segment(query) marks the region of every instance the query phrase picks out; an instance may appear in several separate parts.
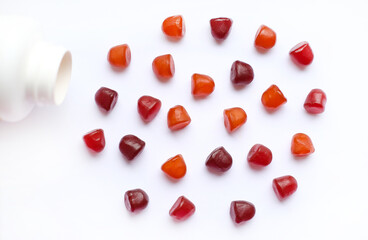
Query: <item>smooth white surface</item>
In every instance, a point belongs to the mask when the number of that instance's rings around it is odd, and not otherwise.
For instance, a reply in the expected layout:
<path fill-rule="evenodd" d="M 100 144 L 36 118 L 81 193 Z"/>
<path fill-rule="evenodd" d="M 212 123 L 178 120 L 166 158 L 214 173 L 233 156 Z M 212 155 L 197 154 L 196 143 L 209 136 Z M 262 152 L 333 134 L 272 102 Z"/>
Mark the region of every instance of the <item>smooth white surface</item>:
<path fill-rule="evenodd" d="M 366 186 L 368 182 L 366 97 L 368 19 L 366 15 L 367 3 L 363 1 L 281 1 L 210 1 L 206 2 L 194 1 L 33 1 L 1 0 L 0 13 L 15 13 L 31 16 L 42 23 L 46 39 L 71 49 L 74 59 L 72 82 L 65 101 L 59 108 L 47 107 L 35 110 L 26 120 L 16 124 L 0 123 L 0 240 L 51 239 L 311 239 L 367 239 L 368 194 Z M 223 145 L 233 155 L 234 166 L 224 176 L 216 176 L 208 172 L 204 165 L 207 155 L 216 147 Z M 238 59 L 253 65 L 255 73 L 255 81 L 244 90 L 234 90 L 229 80 L 231 63 Z M 132 53 L 132 63 L 125 72 L 114 72 L 105 60 L 109 48 L 120 43 L 129 43 Z M 272 164 L 261 171 L 253 171 L 246 163 L 246 154 L 254 143 L 261 143 L 271 148 L 275 157 Z M 171 52 L 176 65 L 176 73 L 171 82 L 164 84 L 157 81 L 151 70 L 151 62 L 155 56 Z M 180 43 L 167 42 L 160 29 L 164 17 L 182 13 L 186 22 L 186 35 Z M 196 72 L 210 75 L 216 82 L 215 92 L 207 99 L 195 102 L 190 94 L 190 76 Z M 136 101 L 144 93 L 160 98 L 163 104 L 157 118 L 148 125 L 143 124 L 136 111 Z M 122 157 L 118 149 L 119 138 L 132 132 L 146 141 L 146 148 L 134 162 L 128 163 Z M 188 164 L 188 173 L 183 180 L 174 184 L 164 176 L 159 167 L 165 160 L 180 152 Z M 255 219 L 243 225 L 235 227 L 229 216 L 230 201 L 241 199 L 253 202 L 257 209 Z M 297 161 L 290 155 L 290 139 L 295 132 L 307 132 L 315 143 L 316 152 L 306 159 Z M 263 109 L 260 100 L 261 93 L 272 83 L 277 84 L 289 100 L 277 113 L 269 114 Z M 279 202 L 271 189 L 272 178 L 291 173 L 298 180 L 299 190 L 285 202 Z M 150 197 L 149 207 L 138 215 L 130 215 L 123 204 L 124 191 L 138 187 L 144 189 Z M 315 61 L 305 70 L 298 69 L 289 59 L 288 52 L 297 42 L 308 40 L 315 54 Z M 166 126 L 166 114 L 169 108 L 177 104 L 184 105 L 192 118 L 192 124 L 182 131 L 171 133 Z M 236 133 L 228 135 L 223 126 L 222 110 L 234 106 L 244 107 L 248 115 L 248 122 Z M 276 30 L 278 39 L 275 48 L 266 54 L 260 54 L 253 47 L 254 34 L 262 23 Z M 176 223 L 167 215 L 170 208 L 179 195 L 184 195 L 196 204 L 197 212 L 185 222 Z M 309 116 L 302 107 L 305 97 L 312 88 L 322 88 L 327 94 L 326 112 L 318 116 Z M 94 94 L 102 85 L 119 91 L 119 100 L 114 110 L 108 115 L 101 114 L 94 102 Z M 230 37 L 221 45 L 215 43 L 209 31 L 209 19 L 220 16 L 231 17 L 234 21 Z M 107 146 L 101 154 L 91 155 L 81 139 L 85 133 L 96 128 L 104 128 Z"/>

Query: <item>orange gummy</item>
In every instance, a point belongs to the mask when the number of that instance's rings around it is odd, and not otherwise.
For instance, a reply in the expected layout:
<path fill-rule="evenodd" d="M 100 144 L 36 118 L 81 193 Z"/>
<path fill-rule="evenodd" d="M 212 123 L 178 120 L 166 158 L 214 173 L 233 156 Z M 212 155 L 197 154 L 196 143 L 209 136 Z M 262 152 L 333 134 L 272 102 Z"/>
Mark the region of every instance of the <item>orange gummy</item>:
<path fill-rule="evenodd" d="M 225 127 L 229 133 L 231 133 L 238 129 L 245 123 L 247 119 L 247 115 L 245 111 L 242 108 L 237 107 L 233 108 L 225 109 L 223 113 L 224 117 L 224 123 Z"/>
<path fill-rule="evenodd" d="M 256 47 L 265 50 L 267 50 L 271 48 L 275 45 L 276 41 L 276 33 L 270 28 L 264 25 L 261 25 L 256 34 L 255 41 L 254 43 Z"/>
<path fill-rule="evenodd" d="M 179 130 L 186 127 L 186 126 L 190 124 L 191 120 L 191 119 L 184 107 L 180 105 L 177 105 L 170 109 L 169 109 L 167 117 L 167 121 L 169 129 L 173 131 Z"/>
<path fill-rule="evenodd" d="M 175 179 L 179 179 L 185 176 L 186 172 L 186 165 L 184 160 L 181 154 L 179 154 L 167 160 L 161 167 L 162 171 L 166 173 L 169 176 Z"/>
<path fill-rule="evenodd" d="M 262 103 L 267 110 L 274 110 L 278 109 L 281 105 L 287 102 L 287 100 L 284 96 L 280 89 L 275 85 L 271 85 L 262 95 L 261 102 L 262 100 Z"/>
<path fill-rule="evenodd" d="M 177 16 L 172 16 L 165 19 L 162 24 L 162 30 L 166 36 L 175 40 L 179 40 L 180 39 L 184 36 L 185 32 L 185 26 L 183 18 L 181 15 L 175 15 Z"/>
<path fill-rule="evenodd" d="M 152 67 L 155 74 L 159 80 L 163 81 L 167 81 L 171 78 L 172 78 L 175 72 L 174 60 L 170 54 L 165 54 L 167 55 L 162 55 L 155 58 L 152 63 Z"/>
<path fill-rule="evenodd" d="M 291 151 L 293 155 L 299 157 L 303 157 L 307 156 L 311 154 L 315 151 L 313 144 L 309 136 L 303 133 L 298 133 L 293 136 L 291 146 Z"/>
<path fill-rule="evenodd" d="M 192 95 L 195 97 L 199 97 L 199 98 L 208 96 L 209 95 L 214 91 L 215 85 L 215 84 L 212 78 L 206 75 L 198 74 L 193 74 L 192 76 L 192 80 L 191 85 Z"/>
<path fill-rule="evenodd" d="M 121 44 L 123 45 L 118 45 L 110 49 L 108 55 L 108 60 L 111 65 L 118 68 L 125 68 L 130 64 L 131 58 L 131 52 L 129 46 L 126 44 Z"/>

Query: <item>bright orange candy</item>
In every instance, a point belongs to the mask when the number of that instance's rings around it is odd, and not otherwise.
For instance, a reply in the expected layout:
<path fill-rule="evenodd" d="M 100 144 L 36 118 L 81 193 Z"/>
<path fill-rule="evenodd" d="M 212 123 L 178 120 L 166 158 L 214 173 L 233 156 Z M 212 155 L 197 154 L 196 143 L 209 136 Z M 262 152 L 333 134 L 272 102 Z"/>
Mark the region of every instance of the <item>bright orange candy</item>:
<path fill-rule="evenodd" d="M 247 115 L 245 111 L 242 108 L 237 107 L 233 108 L 225 109 L 223 113 L 224 117 L 224 123 L 225 127 L 229 133 L 231 133 L 238 129 L 245 123 L 247 119 Z"/>
<path fill-rule="evenodd" d="M 275 85 L 271 85 L 263 94 L 261 99 L 262 103 L 267 110 L 271 110 L 272 111 L 277 109 L 283 104 L 287 102 L 287 100 L 284 96 L 280 89 Z"/>
<path fill-rule="evenodd" d="M 261 25 L 256 34 L 254 43 L 256 47 L 265 50 L 267 50 L 271 48 L 275 45 L 276 41 L 276 33 L 270 28 L 264 25 Z"/>
<path fill-rule="evenodd" d="M 212 78 L 206 75 L 198 74 L 193 74 L 192 77 L 191 86 L 192 94 L 194 97 L 198 97 L 200 98 L 205 97 L 209 95 L 214 91 L 215 85 L 215 84 Z"/>
<path fill-rule="evenodd" d="M 129 47 L 127 44 L 123 44 L 114 47 L 109 50 L 108 56 L 108 60 L 111 65 L 115 67 L 124 69 L 125 68 L 130 64 L 131 58 L 131 52 Z"/>
<path fill-rule="evenodd" d="M 293 136 L 291 146 L 291 151 L 293 155 L 299 157 L 303 157 L 307 156 L 311 154 L 315 151 L 313 144 L 309 136 L 303 133 L 298 133 Z"/>
<path fill-rule="evenodd" d="M 167 81 L 171 78 L 172 78 L 175 72 L 174 60 L 170 54 L 165 54 L 167 55 L 162 55 L 155 58 L 152 63 L 152 67 L 155 74 L 160 81 Z"/>
<path fill-rule="evenodd" d="M 169 109 L 167 117 L 167 121 L 169 129 L 173 131 L 179 130 L 186 127 L 186 126 L 190 124 L 191 120 L 191 119 L 184 107 L 180 105 L 177 105 L 170 109 Z"/>
<path fill-rule="evenodd" d="M 187 168 L 184 160 L 181 154 L 179 154 L 167 160 L 161 167 L 162 171 L 166 173 L 169 176 L 175 179 L 179 179 L 185 176 Z"/>
<path fill-rule="evenodd" d="M 162 24 L 162 30 L 166 36 L 175 40 L 179 40 L 180 39 L 184 36 L 185 32 L 185 26 L 183 18 L 181 15 L 175 15 L 177 16 L 172 16 L 165 19 Z"/>

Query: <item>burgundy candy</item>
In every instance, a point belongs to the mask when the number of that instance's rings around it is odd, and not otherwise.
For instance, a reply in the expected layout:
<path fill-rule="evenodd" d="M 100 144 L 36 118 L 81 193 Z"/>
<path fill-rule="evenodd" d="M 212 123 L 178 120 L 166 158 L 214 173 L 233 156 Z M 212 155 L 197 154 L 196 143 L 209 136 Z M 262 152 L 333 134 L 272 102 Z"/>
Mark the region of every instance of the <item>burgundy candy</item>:
<path fill-rule="evenodd" d="M 272 153 L 270 149 L 265 146 L 261 144 L 255 144 L 250 150 L 247 157 L 248 163 L 253 166 L 259 166 L 263 167 L 268 165 L 271 163 L 272 159 Z"/>
<path fill-rule="evenodd" d="M 105 145 L 105 140 L 104 133 L 102 129 L 96 129 L 84 135 L 83 139 L 87 147 L 92 150 L 96 152 L 100 152 L 104 149 Z"/>
<path fill-rule="evenodd" d="M 276 177 L 273 181 L 273 189 L 279 200 L 282 200 L 286 198 L 292 194 L 297 190 L 297 183 L 296 179 L 292 176 L 288 175 L 277 178 Z"/>
<path fill-rule="evenodd" d="M 232 20 L 229 18 L 219 17 L 221 18 L 214 18 L 210 20 L 211 29 L 211 33 L 214 38 L 219 41 L 224 40 L 228 37 L 232 24 Z"/>
<path fill-rule="evenodd" d="M 134 190 L 130 190 L 125 193 L 124 198 L 125 205 L 128 211 L 133 212 L 139 211 L 144 209 L 147 207 L 149 200 L 149 198 L 145 191 L 144 191 L 140 189 L 132 189 Z"/>
<path fill-rule="evenodd" d="M 155 118 L 159 111 L 161 107 L 161 102 L 159 99 L 149 96 L 142 96 L 138 101 L 138 112 L 140 115 L 143 121 L 147 123 L 151 121 Z"/>
<path fill-rule="evenodd" d="M 218 172 L 220 173 L 225 172 L 231 168 L 232 164 L 232 158 L 230 154 L 226 151 L 224 147 L 219 147 L 212 151 L 208 157 L 207 156 L 206 164 L 207 168 L 211 170 L 211 171 Z"/>
<path fill-rule="evenodd" d="M 254 77 L 254 73 L 252 68 L 249 64 L 237 60 L 232 64 L 231 71 L 231 81 L 233 84 L 233 85 L 241 87 L 249 84 L 253 81 Z"/>
<path fill-rule="evenodd" d="M 145 142 L 137 137 L 133 135 L 125 135 L 121 140 L 119 146 L 120 151 L 128 160 L 132 160 L 142 151 L 145 146 Z"/>
<path fill-rule="evenodd" d="M 305 101 L 304 106 L 305 110 L 309 113 L 314 114 L 319 114 L 323 112 L 324 112 L 325 108 L 326 100 L 327 102 L 326 94 L 320 89 L 313 89 L 308 95 Z"/>
<path fill-rule="evenodd" d="M 252 203 L 246 201 L 242 201 L 238 200 L 240 201 L 234 201 L 231 203 L 230 210 L 230 215 L 233 221 L 238 224 L 249 220 L 253 218 L 256 212 L 255 207 Z"/>
<path fill-rule="evenodd" d="M 184 196 L 180 196 L 169 211 L 169 215 L 175 219 L 180 221 L 185 220 L 191 216 L 195 211 L 195 205 L 189 200 L 185 197 Z"/>
<path fill-rule="evenodd" d="M 304 41 L 305 42 L 301 42 L 292 48 L 289 53 L 292 59 L 293 60 L 299 64 L 303 65 L 307 65 L 311 64 L 314 58 L 314 55 L 310 46 L 308 42 Z"/>
<path fill-rule="evenodd" d="M 111 89 L 105 87 L 101 87 L 96 93 L 95 95 L 95 99 L 96 103 L 99 107 L 101 109 L 106 112 L 107 112 L 111 111 L 114 107 L 117 101 L 118 97 L 118 93 L 115 91 Z"/>

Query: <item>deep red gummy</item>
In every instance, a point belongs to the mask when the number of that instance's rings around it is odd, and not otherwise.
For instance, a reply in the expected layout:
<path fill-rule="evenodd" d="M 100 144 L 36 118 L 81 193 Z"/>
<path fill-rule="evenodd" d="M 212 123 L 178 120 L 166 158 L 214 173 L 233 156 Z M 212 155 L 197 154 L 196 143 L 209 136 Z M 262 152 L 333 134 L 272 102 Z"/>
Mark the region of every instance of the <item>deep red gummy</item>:
<path fill-rule="evenodd" d="M 273 181 L 273 189 L 279 200 L 282 200 L 286 198 L 292 194 L 297 190 L 297 183 L 296 179 L 292 176 L 288 175 L 277 178 L 276 177 Z"/>
<path fill-rule="evenodd" d="M 218 18 L 214 18 L 210 20 L 211 32 L 212 36 L 217 40 L 219 41 L 224 40 L 228 37 L 232 24 L 232 20 L 229 18 L 222 17 Z"/>
<path fill-rule="evenodd" d="M 296 62 L 302 65 L 307 65 L 311 64 L 314 58 L 314 55 L 310 46 L 308 42 L 305 41 L 298 44 L 291 49 L 289 53 L 292 59 Z"/>
<path fill-rule="evenodd" d="M 189 200 L 185 197 L 184 196 L 180 196 L 169 211 L 169 215 L 175 219 L 180 221 L 185 220 L 191 216 L 195 211 L 195 205 Z"/>
<path fill-rule="evenodd" d="M 159 99 L 149 96 L 142 96 L 138 101 L 138 112 L 143 121 L 147 123 L 151 121 L 155 118 L 159 111 L 161 107 L 161 102 Z"/>
<path fill-rule="evenodd" d="M 145 191 L 144 191 L 141 189 L 132 189 L 134 190 L 130 190 L 125 193 L 124 198 L 125 205 L 128 211 L 133 212 L 139 211 L 144 209 L 147 207 L 149 200 L 149 198 Z"/>
<path fill-rule="evenodd" d="M 102 129 L 96 129 L 84 135 L 83 139 L 87 147 L 92 150 L 96 152 L 100 152 L 104 149 L 105 145 L 105 140 L 104 133 Z"/>
<path fill-rule="evenodd" d="M 124 155 L 127 160 L 132 160 L 143 150 L 145 146 L 145 142 L 139 138 L 133 135 L 125 135 L 121 140 L 119 146 L 120 152 Z"/>
<path fill-rule="evenodd" d="M 240 201 L 234 201 L 231 203 L 230 210 L 230 215 L 233 221 L 238 224 L 249 220 L 253 218 L 255 214 L 256 210 L 254 205 L 251 203 L 246 201 L 242 201 L 238 200 Z"/>
<path fill-rule="evenodd" d="M 305 110 L 309 113 L 314 114 L 318 114 L 323 113 L 325 109 L 325 105 L 327 100 L 326 95 L 321 89 L 313 89 L 308 95 L 305 101 L 304 106 Z"/>
<path fill-rule="evenodd" d="M 254 77 L 254 75 L 253 68 L 248 64 L 244 62 L 236 60 L 232 65 L 231 70 L 231 81 L 233 84 L 234 85 L 238 87 L 244 86 L 249 84 L 253 81 Z"/>
<path fill-rule="evenodd" d="M 227 171 L 231 168 L 233 160 L 232 159 L 231 155 L 226 151 L 224 147 L 218 147 L 210 153 L 211 154 L 207 157 L 206 164 L 207 168 L 211 170 L 212 171 L 221 173 Z"/>
<path fill-rule="evenodd" d="M 248 163 L 253 166 L 262 166 L 262 167 L 266 166 L 270 164 L 272 160 L 272 153 L 270 149 L 265 146 L 261 144 L 255 144 L 250 150 L 247 157 Z"/>
<path fill-rule="evenodd" d="M 101 87 L 96 93 L 95 95 L 95 99 L 96 103 L 99 107 L 101 109 L 106 112 L 107 112 L 111 111 L 114 107 L 117 101 L 118 97 L 118 93 L 115 91 L 111 89 L 105 87 Z"/>

